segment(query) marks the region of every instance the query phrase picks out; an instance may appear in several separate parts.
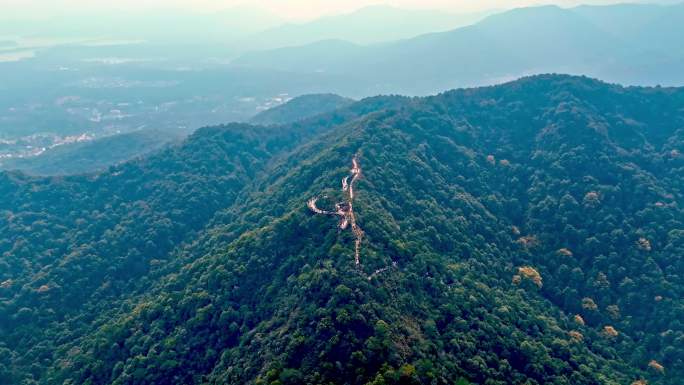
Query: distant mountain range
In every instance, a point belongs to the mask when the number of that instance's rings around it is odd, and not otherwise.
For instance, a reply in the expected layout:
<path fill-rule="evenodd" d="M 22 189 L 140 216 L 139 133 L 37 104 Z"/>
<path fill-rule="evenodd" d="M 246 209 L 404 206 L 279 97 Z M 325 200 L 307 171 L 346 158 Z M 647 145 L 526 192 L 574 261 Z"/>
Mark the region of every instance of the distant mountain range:
<path fill-rule="evenodd" d="M 684 33 L 684 4 L 668 6 L 644 5 L 585 6 L 567 9 L 553 6 L 522 8 L 490 16 L 477 24 L 445 32 L 428 34 L 406 40 L 365 46 L 339 41 L 322 41 L 303 46 L 248 53 L 234 61 L 233 65 L 274 69 L 291 72 L 327 74 L 344 79 L 333 92 L 356 89 L 356 95 L 383 93 L 428 94 L 455 87 L 496 83 L 527 74 L 556 72 L 588 75 L 626 84 L 684 84 L 684 46 L 680 40 Z"/>
<path fill-rule="evenodd" d="M 232 53 L 246 50 L 263 49 L 300 45 L 328 39 L 339 39 L 361 44 L 383 42 L 412 37 L 425 33 L 443 31 L 473 23 L 494 12 L 495 10 L 461 14 L 427 10 L 410 10 L 387 6 L 372 6 L 359 9 L 350 13 L 322 17 L 304 22 L 290 22 L 272 13 L 257 7 L 239 6 L 216 12 L 188 12 L 174 9 L 144 13 L 77 11 L 50 17 L 17 17 L 7 18 L 0 15 L 0 36 L 18 36 L 26 38 L 47 37 L 51 39 L 22 39 L 23 45 L 45 46 L 97 39 L 120 39 L 145 41 L 151 44 L 180 45 L 188 44 L 220 46 Z"/>
<path fill-rule="evenodd" d="M 382 5 L 362 8 L 348 14 L 324 17 L 305 23 L 288 23 L 248 37 L 245 44 L 253 49 L 258 48 L 263 49 L 307 44 L 322 40 L 343 40 L 357 44 L 367 44 L 390 41 L 414 37 L 422 34 L 448 30 L 474 23 L 495 12 L 491 11 L 458 14 L 441 11 L 423 10 L 411 10 Z"/>

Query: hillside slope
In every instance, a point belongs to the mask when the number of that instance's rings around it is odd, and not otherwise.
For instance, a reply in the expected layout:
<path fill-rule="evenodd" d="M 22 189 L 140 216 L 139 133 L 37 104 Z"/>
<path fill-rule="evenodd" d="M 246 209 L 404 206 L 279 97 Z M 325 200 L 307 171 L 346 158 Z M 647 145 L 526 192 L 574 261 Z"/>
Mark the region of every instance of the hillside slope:
<path fill-rule="evenodd" d="M 288 124 L 318 115 L 330 112 L 335 110 L 352 104 L 354 100 L 333 94 L 312 94 L 297 97 L 283 104 L 261 112 L 251 119 L 249 123 L 263 125 Z"/>
<path fill-rule="evenodd" d="M 91 301 L 87 314 L 65 314 L 58 302 L 73 299 L 74 291 L 98 287 L 64 276 L 78 270 L 80 276 L 96 268 L 97 254 L 60 270 L 48 266 L 34 271 L 32 280 L 9 286 L 15 296 L 3 298 L 2 324 L 21 329 L 8 335 L 24 338 L 51 317 L 66 317 L 61 328 L 48 327 L 53 347 L 13 353 L 26 369 L 24 378 L 39 370 L 28 362 L 47 367 L 42 383 L 139 384 L 143 383 L 236 384 L 298 384 L 309 383 L 370 384 L 454 383 L 497 384 L 629 384 L 643 377 L 651 384 L 671 384 L 684 373 L 681 343 L 684 338 L 684 316 L 682 178 L 684 167 L 684 89 L 621 88 L 580 77 L 538 76 L 495 87 L 453 91 L 424 99 L 365 100 L 347 107 L 357 111 L 291 143 L 276 152 L 236 191 L 215 182 L 232 165 L 210 160 L 189 170 L 213 170 L 206 175 L 176 175 L 172 180 L 205 180 L 219 198 L 222 191 L 235 191 L 230 202 L 206 208 L 216 210 L 195 235 L 154 263 L 154 271 L 135 286 L 120 286 L 120 297 Z M 29 204 L 47 195 L 56 180 L 26 180 L 5 173 L 1 191 L 10 197 L 2 230 L 12 232 L 2 251 L 13 257 L 31 244 L 17 235 L 55 230 L 54 219 L 37 216 L 41 208 Z M 362 177 L 353 185 L 355 222 L 362 231 L 358 267 L 354 260 L 356 234 L 340 227 L 336 217 L 314 214 L 306 205 L 313 196 L 324 211 L 345 199 L 342 180 L 349 175 L 353 156 L 357 155 Z M 255 128 L 235 126 L 202 130 L 181 148 L 188 154 L 199 151 L 210 137 L 220 147 L 225 139 L 239 153 L 245 149 L 231 137 Z M 256 134 L 250 148 L 271 149 L 276 132 L 282 139 L 326 118 L 315 118 L 290 129 L 276 128 Z M 24 264 L 10 265 L 20 275 L 30 257 L 56 249 L 22 253 Z M 200 196 L 182 202 L 189 209 L 218 198 Z M 129 260 L 146 262 L 150 248 Z M 168 170 L 161 154 L 154 169 Z M 190 198 L 208 188 L 200 183 Z M 160 224 L 147 223 L 147 231 L 161 228 Z M 114 282 L 106 271 L 100 282 Z M 44 239 L 66 239 L 55 233 Z"/>
<path fill-rule="evenodd" d="M 213 218 L 233 205 L 241 191 L 279 154 L 331 128 L 364 114 L 405 103 L 404 98 L 373 98 L 360 105 L 319 116 L 311 121 L 271 128 L 236 124 L 199 130 L 181 145 L 170 147 L 147 158 L 124 163 L 99 174 L 50 178 L 32 177 L 16 172 L 0 172 L 0 255 L 0 348 L 4 354 L 0 366 L 0 384 L 11 384 L 40 379 L 55 357 L 56 350 L 66 342 L 53 336 L 60 335 L 76 340 L 98 323 L 97 318 L 107 319 L 109 312 L 125 309 L 131 297 L 150 288 L 167 269 L 177 268 L 186 262 L 176 254 L 186 244 L 191 244 Z"/>
<path fill-rule="evenodd" d="M 0 169 L 11 170 L 18 170 L 33 175 L 64 175 L 84 173 L 99 171 L 111 166 L 152 152 L 162 147 L 169 142 L 179 139 L 155 130 L 145 130 L 115 135 L 94 140 L 90 142 L 68 144 L 49 149 L 40 155 L 33 157 L 4 160 L 0 165 Z"/>

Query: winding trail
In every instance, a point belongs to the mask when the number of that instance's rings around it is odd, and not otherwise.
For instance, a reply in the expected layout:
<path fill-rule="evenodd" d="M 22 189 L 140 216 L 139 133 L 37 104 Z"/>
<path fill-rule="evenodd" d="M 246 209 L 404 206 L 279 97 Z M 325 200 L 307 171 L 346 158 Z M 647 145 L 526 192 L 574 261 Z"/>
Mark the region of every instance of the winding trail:
<path fill-rule="evenodd" d="M 342 189 L 345 199 L 341 202 L 335 203 L 335 211 L 328 211 L 318 208 L 316 204 L 319 197 L 310 198 L 307 202 L 308 208 L 315 214 L 339 217 L 338 229 L 342 230 L 346 230 L 349 226 L 355 238 L 355 248 L 354 257 L 355 265 L 364 276 L 370 281 L 390 269 L 398 267 L 397 262 L 393 261 L 391 265 L 380 269 L 375 270 L 372 274 L 366 275 L 361 269 L 361 263 L 360 259 L 361 253 L 361 245 L 364 234 L 363 230 L 357 225 L 355 213 L 353 209 L 354 193 L 354 189 L 362 171 L 358 160 L 358 156 L 354 155 L 352 159 L 352 167 L 350 170 L 350 174 L 341 179 Z"/>
<path fill-rule="evenodd" d="M 319 209 L 316 205 L 318 198 L 319 197 L 313 197 L 307 201 L 307 205 L 310 210 L 317 214 L 326 215 L 336 215 L 336 213 L 323 210 Z"/>
<path fill-rule="evenodd" d="M 313 197 L 307 201 L 307 205 L 310 210 L 316 214 L 323 215 L 335 215 L 341 217 L 338 226 L 342 231 L 351 225 L 351 229 L 355 237 L 355 263 L 358 268 L 360 265 L 360 254 L 361 242 L 364 235 L 363 230 L 356 224 L 356 217 L 353 209 L 354 191 L 354 186 L 361 174 L 361 168 L 360 168 L 357 155 L 352 158 L 352 167 L 349 175 L 342 179 L 342 191 L 346 193 L 345 201 L 335 204 L 335 212 L 323 210 L 317 207 L 316 203 L 319 197 Z M 351 176 L 351 181 L 348 180 Z"/>
<path fill-rule="evenodd" d="M 352 160 L 352 166 L 351 172 L 353 176 L 348 188 L 349 192 L 349 201 L 348 199 L 349 207 L 348 214 L 350 224 L 351 222 L 352 231 L 356 239 L 355 242 L 355 263 L 358 267 L 360 264 L 360 249 L 361 241 L 364 235 L 363 230 L 356 224 L 356 220 L 355 215 L 353 209 L 354 189 L 354 185 L 360 176 L 361 170 L 358 163 L 357 156 L 354 156 Z"/>

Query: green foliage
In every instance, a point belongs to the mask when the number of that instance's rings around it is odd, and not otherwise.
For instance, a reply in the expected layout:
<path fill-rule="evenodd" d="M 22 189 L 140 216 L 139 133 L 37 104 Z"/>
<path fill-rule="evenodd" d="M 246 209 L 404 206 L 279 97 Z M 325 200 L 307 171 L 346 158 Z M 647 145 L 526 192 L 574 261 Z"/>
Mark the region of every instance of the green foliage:
<path fill-rule="evenodd" d="M 425 99 L 369 99 L 340 111 L 287 127 L 233 126 L 201 130 L 181 146 L 139 162 L 125 164 L 92 178 L 36 179 L 16 174 L 1 174 L 0 191 L 3 195 L 0 249 L 5 257 L 1 279 L 13 282 L 1 292 L 0 315 L 7 363 L 0 360 L 0 378 L 47 383 L 133 384 L 150 383 L 214 384 L 627 384 L 644 377 L 652 384 L 670 384 L 684 374 L 681 344 L 684 334 L 682 171 L 684 90 L 623 88 L 576 77 L 547 76 L 524 79 L 504 86 L 455 91 Z M 338 230 L 334 219 L 309 213 L 304 202 L 322 190 L 334 195 L 356 152 L 363 168 L 353 207 L 366 234 L 361 247 L 361 271 L 353 265 L 353 235 Z M 521 267 L 532 267 L 544 281 L 540 287 L 530 279 L 512 284 Z M 651 359 L 665 366 L 664 373 L 647 367 Z M 613 326 L 618 336 L 606 335 L 604 326 Z M 372 272 L 387 267 L 385 271 L 368 280 Z M 585 297 L 596 305 L 583 307 Z"/>

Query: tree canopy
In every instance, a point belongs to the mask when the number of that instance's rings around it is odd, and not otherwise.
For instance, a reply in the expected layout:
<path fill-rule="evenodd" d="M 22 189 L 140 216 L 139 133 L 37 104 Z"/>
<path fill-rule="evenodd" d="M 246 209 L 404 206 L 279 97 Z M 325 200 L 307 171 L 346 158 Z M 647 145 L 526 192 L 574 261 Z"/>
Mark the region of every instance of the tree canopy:
<path fill-rule="evenodd" d="M 91 384 L 588 384 L 670 384 L 684 375 L 684 267 L 683 158 L 684 144 L 684 89 L 619 87 L 580 77 L 549 75 L 526 78 L 501 86 L 452 91 L 421 99 L 386 97 L 363 100 L 338 110 L 283 126 L 232 125 L 201 129 L 182 144 L 94 175 L 37 179 L 16 173 L 0 173 L 0 345 L 0 383 Z M 309 212 L 306 201 L 322 192 L 332 202 L 340 201 L 340 180 L 347 176 L 355 153 L 364 169 L 354 189 L 354 212 L 363 232 L 360 268 L 354 264 L 354 234 L 339 231 L 335 220 Z"/>

